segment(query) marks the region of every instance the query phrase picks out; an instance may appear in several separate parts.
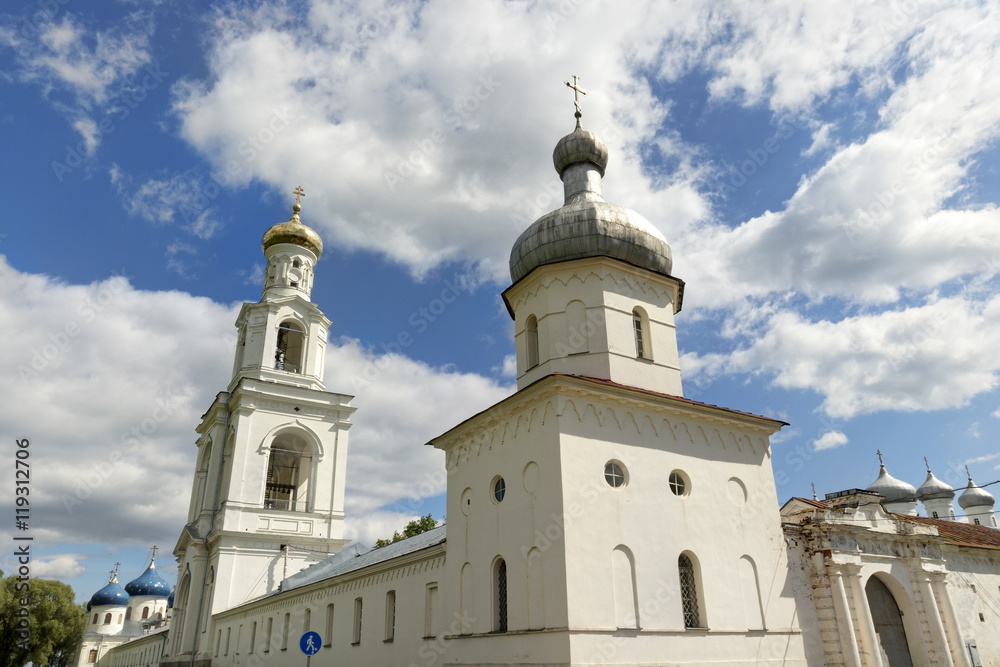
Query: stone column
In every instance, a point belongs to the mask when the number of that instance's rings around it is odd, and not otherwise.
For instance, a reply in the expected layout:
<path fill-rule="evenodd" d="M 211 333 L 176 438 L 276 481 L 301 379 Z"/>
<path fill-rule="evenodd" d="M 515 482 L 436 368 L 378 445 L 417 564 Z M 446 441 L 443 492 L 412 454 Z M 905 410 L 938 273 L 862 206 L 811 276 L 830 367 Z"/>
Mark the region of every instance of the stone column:
<path fill-rule="evenodd" d="M 932 589 L 930 573 L 921 570 L 914 573 L 914 578 L 920 591 L 927 623 L 931 635 L 933 648 L 938 660 L 938 664 L 948 667 L 953 667 L 954 665 L 951 655 L 951 651 L 942 618 Z"/>
<path fill-rule="evenodd" d="M 955 610 L 948 591 L 945 573 L 940 572 L 929 573 L 934 591 L 939 602 L 946 632 L 948 636 L 950 650 L 955 666 L 971 667 L 971 662 L 965 650 L 963 639 Z"/>
<path fill-rule="evenodd" d="M 836 564 L 828 564 L 827 568 L 831 583 L 831 591 L 844 663 L 846 667 L 862 667 L 854 626 L 843 580 L 841 566 Z"/>
<path fill-rule="evenodd" d="M 851 564 L 843 567 L 850 583 L 855 613 L 858 621 L 862 655 L 865 664 L 871 667 L 883 667 L 881 652 L 865 590 L 862 584 L 861 569 L 860 565 Z"/>

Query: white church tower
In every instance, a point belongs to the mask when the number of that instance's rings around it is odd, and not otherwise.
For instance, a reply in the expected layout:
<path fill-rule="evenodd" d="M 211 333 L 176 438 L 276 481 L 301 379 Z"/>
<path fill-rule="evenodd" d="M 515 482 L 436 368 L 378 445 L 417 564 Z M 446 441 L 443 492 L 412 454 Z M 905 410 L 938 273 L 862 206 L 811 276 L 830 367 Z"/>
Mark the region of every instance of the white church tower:
<path fill-rule="evenodd" d="M 348 541 L 343 539 L 344 493 L 351 396 L 324 391 L 323 370 L 329 320 L 310 299 L 315 267 L 324 248 L 319 235 L 299 220 L 301 189 L 297 189 L 291 220 L 274 225 L 263 235 L 262 246 L 267 264 L 263 293 L 259 303 L 245 303 L 236 321 L 238 340 L 232 379 L 226 391 L 219 393 L 198 427 L 196 468 L 188 519 L 174 550 L 179 566 L 167 663 L 183 663 L 210 658 L 212 615 L 276 589 L 284 577 L 339 551 Z"/>
<path fill-rule="evenodd" d="M 446 583 L 442 588 L 443 608 L 457 611 L 447 659 L 450 665 L 476 665 L 488 654 L 491 664 L 517 664 L 527 652 L 535 664 L 662 664 L 666 655 L 672 664 L 736 664 L 732 656 L 754 656 L 753 664 L 801 664 L 805 656 L 790 588 L 770 457 L 769 438 L 784 422 L 683 399 L 674 316 L 680 310 L 684 283 L 672 275 L 671 249 L 660 232 L 634 211 L 604 201 L 600 188 L 609 154 L 601 138 L 581 128 L 578 105 L 576 130 L 559 140 L 552 157 L 565 189 L 565 205 L 535 221 L 516 241 L 510 256 L 511 285 L 502 295 L 515 324 L 518 392 L 430 442 L 445 453 L 448 473 Z"/>

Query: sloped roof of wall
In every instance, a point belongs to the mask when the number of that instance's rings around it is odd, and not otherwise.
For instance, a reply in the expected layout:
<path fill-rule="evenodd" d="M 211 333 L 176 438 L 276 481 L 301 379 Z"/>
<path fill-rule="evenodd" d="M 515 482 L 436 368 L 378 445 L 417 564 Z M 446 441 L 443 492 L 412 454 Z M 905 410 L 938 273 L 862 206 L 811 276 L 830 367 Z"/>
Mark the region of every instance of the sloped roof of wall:
<path fill-rule="evenodd" d="M 445 542 L 446 532 L 446 524 L 412 537 L 377 549 L 372 549 L 363 553 L 355 553 L 354 557 L 344 558 L 340 553 L 313 565 L 287 578 L 281 583 L 280 591 L 284 592 L 318 581 L 334 577 L 412 553 Z"/>
<path fill-rule="evenodd" d="M 949 545 L 964 546 L 1000 550 L 1000 530 L 986 526 L 964 523 L 948 520 L 909 516 L 894 514 L 898 518 L 917 523 L 934 526 L 938 529 L 939 535 L 944 538 Z"/>

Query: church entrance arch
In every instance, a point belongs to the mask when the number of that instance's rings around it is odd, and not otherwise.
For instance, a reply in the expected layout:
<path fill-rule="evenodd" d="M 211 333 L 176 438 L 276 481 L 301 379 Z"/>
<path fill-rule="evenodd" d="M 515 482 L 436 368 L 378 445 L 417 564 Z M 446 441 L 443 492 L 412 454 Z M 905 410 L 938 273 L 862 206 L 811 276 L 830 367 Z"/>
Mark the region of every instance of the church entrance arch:
<path fill-rule="evenodd" d="M 913 667 L 901 612 L 894 596 L 885 583 L 875 576 L 871 576 L 865 587 L 866 597 L 870 608 L 883 664 L 889 667 Z"/>

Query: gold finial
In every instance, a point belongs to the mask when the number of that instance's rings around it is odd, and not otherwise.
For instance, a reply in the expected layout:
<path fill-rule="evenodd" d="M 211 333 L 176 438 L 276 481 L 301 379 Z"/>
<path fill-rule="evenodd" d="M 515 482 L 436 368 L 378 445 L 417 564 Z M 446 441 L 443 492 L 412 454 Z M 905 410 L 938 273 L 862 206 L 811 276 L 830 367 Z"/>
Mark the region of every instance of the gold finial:
<path fill-rule="evenodd" d="M 573 83 L 565 82 L 566 86 L 574 90 L 575 116 L 577 120 L 577 129 L 581 128 L 582 111 L 579 100 L 580 98 L 580 94 L 587 95 L 586 91 L 579 87 L 578 82 L 578 76 L 574 74 L 573 77 Z"/>
<path fill-rule="evenodd" d="M 814 501 L 818 501 L 818 498 L 816 493 L 815 484 L 811 483 L 813 498 Z"/>
<path fill-rule="evenodd" d="M 965 469 L 966 470 L 969 481 L 972 482 L 971 471 L 970 473 L 968 465 L 964 465 Z"/>
<path fill-rule="evenodd" d="M 114 568 L 109 572 L 110 576 L 109 583 L 113 582 L 117 582 L 117 575 L 120 564 L 119 562 L 116 562 Z"/>
<path fill-rule="evenodd" d="M 296 200 L 293 206 L 293 219 L 298 220 L 298 215 L 301 210 L 300 198 L 306 196 L 301 186 L 297 186 L 297 188 L 293 192 L 296 196 Z"/>
<path fill-rule="evenodd" d="M 931 471 L 927 457 L 923 457 L 928 473 L 932 472 Z"/>
<path fill-rule="evenodd" d="M 881 451 L 877 449 L 877 454 L 880 462 L 880 466 L 884 468 L 884 464 Z"/>
<path fill-rule="evenodd" d="M 152 549 L 151 564 L 154 560 L 155 562 L 155 556 L 158 549 L 157 545 L 153 544 Z"/>

